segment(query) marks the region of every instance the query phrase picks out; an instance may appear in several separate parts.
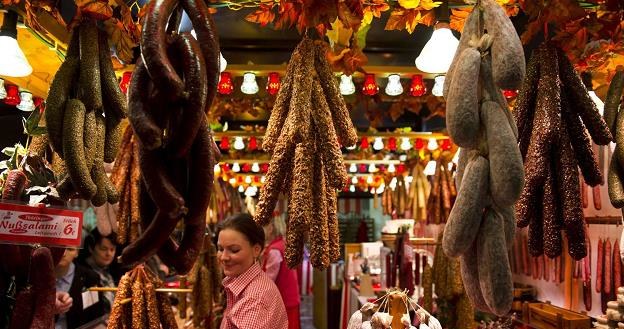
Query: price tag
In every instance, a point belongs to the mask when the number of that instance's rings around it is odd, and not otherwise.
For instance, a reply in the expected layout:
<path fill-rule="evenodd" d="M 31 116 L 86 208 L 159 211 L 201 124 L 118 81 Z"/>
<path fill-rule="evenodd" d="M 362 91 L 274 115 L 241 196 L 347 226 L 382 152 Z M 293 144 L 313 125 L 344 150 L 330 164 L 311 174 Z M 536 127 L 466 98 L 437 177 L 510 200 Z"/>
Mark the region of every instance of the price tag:
<path fill-rule="evenodd" d="M 16 243 L 79 247 L 81 243 L 81 237 L 83 217 L 83 212 L 79 211 L 55 208 L 37 207 L 4 203 L 0 203 L 0 243 Z"/>

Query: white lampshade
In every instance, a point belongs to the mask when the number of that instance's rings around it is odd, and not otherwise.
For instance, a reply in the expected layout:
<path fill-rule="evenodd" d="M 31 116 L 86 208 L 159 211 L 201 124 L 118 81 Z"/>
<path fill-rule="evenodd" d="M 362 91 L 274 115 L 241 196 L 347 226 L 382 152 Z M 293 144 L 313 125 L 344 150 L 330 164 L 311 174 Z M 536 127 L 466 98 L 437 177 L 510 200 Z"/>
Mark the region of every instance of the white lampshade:
<path fill-rule="evenodd" d="M 443 75 L 439 76 L 436 76 L 434 79 L 435 82 L 431 92 L 432 92 L 432 95 L 440 97 L 441 96 L 443 96 L 443 87 L 445 79 L 445 76 Z"/>
<path fill-rule="evenodd" d="M 355 86 L 352 80 L 352 76 L 342 75 L 341 76 L 341 81 L 339 85 L 339 89 L 342 95 L 351 95 L 356 92 L 355 91 Z"/>
<path fill-rule="evenodd" d="M 251 170 L 256 173 L 260 171 L 260 167 L 258 163 L 256 162 L 255 161 L 252 165 Z"/>
<path fill-rule="evenodd" d="M 240 185 L 238 188 L 238 192 L 241 193 L 243 193 L 245 191 L 245 187 L 244 189 L 243 185 Z"/>
<path fill-rule="evenodd" d="M 384 147 L 384 145 L 381 137 L 375 137 L 375 139 L 373 145 L 373 149 L 377 151 L 382 150 Z"/>
<path fill-rule="evenodd" d="M 412 148 L 412 146 L 408 137 L 402 137 L 402 141 L 400 147 L 402 150 L 406 151 Z"/>
<path fill-rule="evenodd" d="M 593 90 L 589 90 L 588 93 L 590 97 L 595 104 L 601 116 L 604 114 L 604 103 L 596 94 Z"/>
<path fill-rule="evenodd" d="M 248 72 L 244 74 L 243 78 L 243 82 L 241 86 L 241 91 L 246 94 L 255 94 L 260 90 L 256 81 L 255 74 L 250 72 Z"/>
<path fill-rule="evenodd" d="M 14 77 L 24 77 L 30 75 L 32 72 L 32 68 L 18 44 L 16 39 L 9 36 L 0 36 L 0 54 L 0 75 Z"/>
<path fill-rule="evenodd" d="M 459 40 L 453 36 L 453 35 L 447 24 L 443 23 L 438 23 L 431 37 L 422 50 L 420 54 L 415 61 L 416 67 L 423 72 L 434 73 L 446 73 L 452 61 L 458 46 Z"/>
<path fill-rule="evenodd" d="M 236 172 L 240 172 L 240 168 L 241 170 L 239 163 L 234 163 L 232 167 L 232 171 Z"/>
<path fill-rule="evenodd" d="M 427 176 L 431 176 L 435 174 L 436 168 L 436 161 L 431 160 L 431 161 L 428 162 L 423 171 L 423 174 Z"/>
<path fill-rule="evenodd" d="M 27 91 L 21 91 L 20 94 L 20 102 L 21 103 L 16 106 L 19 110 L 27 112 L 31 112 L 35 109 L 35 105 L 34 105 L 32 93 L 31 93 Z"/>
<path fill-rule="evenodd" d="M 5 99 L 7 97 L 7 93 L 5 88 L 4 85 L 4 80 L 2 79 L 0 79 L 0 100 Z"/>
<path fill-rule="evenodd" d="M 349 172 L 352 173 L 356 173 L 357 171 L 357 167 L 355 163 L 352 163 L 349 168 Z"/>
<path fill-rule="evenodd" d="M 400 75 L 396 74 L 391 74 L 388 78 L 388 82 L 385 89 L 386 94 L 390 96 L 397 96 L 403 93 L 403 87 L 401 84 L 400 79 Z"/>
<path fill-rule="evenodd" d="M 235 137 L 235 140 L 234 145 L 233 145 L 236 150 L 241 150 L 245 148 L 245 145 L 242 137 Z"/>
<path fill-rule="evenodd" d="M 432 151 L 437 149 L 439 146 L 437 140 L 434 138 L 430 138 L 428 142 L 427 149 Z"/>

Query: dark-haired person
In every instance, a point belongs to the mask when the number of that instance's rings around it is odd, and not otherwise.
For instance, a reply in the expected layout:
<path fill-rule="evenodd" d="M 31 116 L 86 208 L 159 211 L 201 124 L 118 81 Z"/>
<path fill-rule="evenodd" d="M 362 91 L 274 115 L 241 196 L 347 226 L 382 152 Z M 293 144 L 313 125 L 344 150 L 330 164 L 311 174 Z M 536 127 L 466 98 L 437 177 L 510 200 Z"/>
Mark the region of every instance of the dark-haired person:
<path fill-rule="evenodd" d="M 222 266 L 225 277 L 223 281 L 224 288 L 227 298 L 227 303 L 220 329 L 275 329 L 288 329 L 288 323 L 286 311 L 278 288 L 268 275 L 262 271 L 258 259 L 261 254 L 265 241 L 264 230 L 256 224 L 251 216 L 247 214 L 238 214 L 228 218 L 220 224 L 217 230 L 217 236 L 218 258 Z"/>
<path fill-rule="evenodd" d="M 109 268 L 114 259 L 116 251 L 117 245 L 116 243 L 117 239 L 116 233 L 113 232 L 106 236 L 101 235 L 96 226 L 85 240 L 85 244 L 90 254 L 85 260 L 86 265 L 98 274 L 100 278 L 100 282 L 103 287 L 115 287 L 115 282 Z M 114 298 L 114 292 L 105 292 L 104 295 L 109 305 L 113 306 Z"/>
<path fill-rule="evenodd" d="M 300 329 L 300 300 L 298 280 L 296 270 L 288 268 L 284 257 L 285 251 L 285 242 L 283 237 L 286 230 L 286 224 L 282 216 L 276 216 L 271 222 L 263 227 L 267 243 L 262 258 L 262 269 L 276 284 L 284 302 L 288 318 L 288 325 L 289 329 Z"/>

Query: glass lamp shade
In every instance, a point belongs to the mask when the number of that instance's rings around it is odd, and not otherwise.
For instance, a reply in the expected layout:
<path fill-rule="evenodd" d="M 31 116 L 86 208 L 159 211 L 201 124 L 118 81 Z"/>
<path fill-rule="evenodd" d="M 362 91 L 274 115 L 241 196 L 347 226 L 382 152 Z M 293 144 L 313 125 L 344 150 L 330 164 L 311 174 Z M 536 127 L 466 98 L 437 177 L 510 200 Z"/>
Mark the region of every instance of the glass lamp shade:
<path fill-rule="evenodd" d="M 397 96 L 403 93 L 403 87 L 401 84 L 400 80 L 400 76 L 397 74 L 391 74 L 388 78 L 388 82 L 385 89 L 385 93 L 390 96 Z"/>
<path fill-rule="evenodd" d="M 270 95 L 274 95 L 278 93 L 280 86 L 280 80 L 279 73 L 275 72 L 270 72 L 268 76 L 267 86 L 266 87 L 267 91 Z"/>
<path fill-rule="evenodd" d="M 430 138 L 427 145 L 427 149 L 431 151 L 438 149 L 439 145 L 438 146 L 438 141 L 434 138 Z"/>
<path fill-rule="evenodd" d="M 32 68 L 18 44 L 15 38 L 8 36 L 0 36 L 0 49 L 3 49 L 0 53 L 0 75 L 15 77 L 24 77 L 30 75 L 32 72 Z"/>
<path fill-rule="evenodd" d="M 397 142 L 395 137 L 391 137 L 388 139 L 388 143 L 387 145 L 388 149 L 392 151 L 396 151 L 397 149 Z"/>
<path fill-rule="evenodd" d="M 339 86 L 340 91 L 342 95 L 350 95 L 354 94 L 356 89 L 354 84 L 352 80 L 352 76 L 343 75 L 342 74 L 341 79 Z"/>
<path fill-rule="evenodd" d="M 369 142 L 367 137 L 363 137 L 360 144 L 360 149 L 368 149 L 369 147 Z"/>
<path fill-rule="evenodd" d="M 19 110 L 27 112 L 30 112 L 34 110 L 35 106 L 33 101 L 33 97 L 31 93 L 27 91 L 23 91 L 21 92 L 20 93 L 20 103 L 16 106 Z"/>
<path fill-rule="evenodd" d="M 454 37 L 451 31 L 446 23 L 438 23 L 431 37 L 422 50 L 420 54 L 415 61 L 416 67 L 423 72 L 434 73 L 446 73 L 453 59 L 459 43 L 458 39 Z"/>
<path fill-rule="evenodd" d="M 132 74 L 132 72 L 131 71 L 127 71 L 123 73 L 120 84 L 120 88 L 124 94 L 127 94 L 127 91 L 131 80 Z"/>
<path fill-rule="evenodd" d="M 414 144 L 414 148 L 418 150 L 420 150 L 424 149 L 425 145 L 425 143 L 423 139 L 421 138 L 417 138 Z"/>
<path fill-rule="evenodd" d="M 226 138 L 225 136 L 221 138 L 220 147 L 220 149 L 225 150 L 229 150 L 230 146 L 229 140 L 227 136 Z"/>
<path fill-rule="evenodd" d="M 422 96 L 425 94 L 427 90 L 425 85 L 423 79 L 422 75 L 418 74 L 412 76 L 412 80 L 410 88 L 410 95 L 416 97 Z"/>
<path fill-rule="evenodd" d="M 404 137 L 403 136 L 402 141 L 400 146 L 402 150 L 406 151 L 410 149 L 411 149 L 412 146 L 408 137 Z"/>
<path fill-rule="evenodd" d="M 243 150 L 245 147 L 245 145 L 242 137 L 235 137 L 234 145 L 234 149 L 239 150 Z"/>
<path fill-rule="evenodd" d="M 384 145 L 381 137 L 375 137 L 375 139 L 373 145 L 373 149 L 377 151 L 382 150 L 384 147 Z"/>
<path fill-rule="evenodd" d="M 257 149 L 258 147 L 258 145 L 256 137 L 253 136 L 249 138 L 249 140 L 248 147 L 249 151 L 253 151 Z"/>
<path fill-rule="evenodd" d="M 379 88 L 375 80 L 375 75 L 373 74 L 366 74 L 365 77 L 364 83 L 362 89 L 362 93 L 365 95 L 369 96 L 373 96 L 377 94 L 379 90 Z"/>
<path fill-rule="evenodd" d="M 445 76 L 441 75 L 443 76 L 438 76 L 434 78 L 434 80 L 435 82 L 431 92 L 432 92 L 432 95 L 440 97 L 443 96 L 443 87 L 445 79 Z"/>
<path fill-rule="evenodd" d="M 4 102 L 8 105 L 13 106 L 17 106 L 20 102 L 19 90 L 18 86 L 14 85 L 8 85 L 4 88 L 6 88 L 7 96 L 5 97 Z"/>
<path fill-rule="evenodd" d="M 256 81 L 255 74 L 250 72 L 248 72 L 244 74 L 243 78 L 243 82 L 241 86 L 241 92 L 245 93 L 246 94 L 255 94 L 260 90 Z"/>
<path fill-rule="evenodd" d="M 234 89 L 234 87 L 231 74 L 230 72 L 221 72 L 220 77 L 220 79 L 218 85 L 218 91 L 219 93 L 224 95 L 228 95 L 232 93 Z"/>
<path fill-rule="evenodd" d="M 0 99 L 5 99 L 7 95 L 7 92 L 4 86 L 4 80 L 2 79 L 0 79 Z"/>

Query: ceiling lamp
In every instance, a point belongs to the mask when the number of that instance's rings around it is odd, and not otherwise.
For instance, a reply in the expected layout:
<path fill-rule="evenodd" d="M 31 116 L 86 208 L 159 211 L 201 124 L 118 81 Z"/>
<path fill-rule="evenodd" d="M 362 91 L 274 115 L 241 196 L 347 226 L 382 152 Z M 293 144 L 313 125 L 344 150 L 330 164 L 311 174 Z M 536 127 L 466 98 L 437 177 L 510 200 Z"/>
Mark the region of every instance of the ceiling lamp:
<path fill-rule="evenodd" d="M 234 88 L 231 73 L 229 72 L 221 72 L 220 75 L 220 79 L 218 85 L 218 90 L 219 94 L 226 95 L 228 95 L 232 93 Z"/>
<path fill-rule="evenodd" d="M 435 82 L 431 92 L 432 92 L 432 95 L 440 97 L 443 96 L 443 87 L 445 79 L 445 76 L 443 75 L 439 76 L 436 76 L 434 79 Z"/>
<path fill-rule="evenodd" d="M 428 142 L 427 149 L 431 151 L 438 149 L 439 146 L 437 140 L 434 138 L 430 138 Z"/>
<path fill-rule="evenodd" d="M 255 161 L 252 165 L 251 170 L 252 172 L 256 173 L 260 172 L 260 167 L 258 163 L 256 162 Z"/>
<path fill-rule="evenodd" d="M 403 87 L 400 81 L 400 75 L 398 74 L 391 74 L 388 78 L 388 82 L 385 89 L 386 94 L 390 96 L 397 96 L 403 93 Z"/>
<path fill-rule="evenodd" d="M 362 92 L 364 95 L 373 96 L 377 94 L 379 90 L 379 88 L 375 80 L 375 75 L 373 74 L 366 74 L 365 77 L 364 83 L 362 88 Z"/>
<path fill-rule="evenodd" d="M 374 163 L 371 163 L 368 168 L 368 172 L 370 173 L 374 173 L 377 172 L 377 169 Z"/>
<path fill-rule="evenodd" d="M 343 74 L 342 76 L 341 74 L 341 80 L 339 86 L 340 91 L 342 95 L 351 95 L 356 92 L 355 91 L 355 86 L 352 80 L 352 76 Z"/>
<path fill-rule="evenodd" d="M 235 137 L 234 148 L 234 149 L 239 150 L 243 150 L 245 147 L 245 145 L 242 137 Z"/>
<path fill-rule="evenodd" d="M 246 94 L 256 94 L 259 90 L 258 83 L 257 85 L 255 74 L 251 72 L 245 72 L 243 78 L 243 82 L 241 86 L 241 92 L 245 93 Z"/>
<path fill-rule="evenodd" d="M 416 67 L 423 72 L 434 73 L 446 73 L 452 61 L 460 41 L 454 37 L 449 26 L 450 19 L 449 14 L 448 1 L 443 1 L 441 5 L 435 9 L 436 18 L 438 18 L 437 23 L 435 24 L 433 33 L 428 41 L 423 48 L 420 54 L 415 61 Z"/>
<path fill-rule="evenodd" d="M 426 93 L 427 90 L 425 85 L 423 79 L 422 75 L 418 74 L 412 76 L 412 80 L 409 92 L 411 96 L 417 97 L 422 96 Z"/>
<path fill-rule="evenodd" d="M 408 137 L 402 137 L 402 141 L 400 147 L 402 150 L 406 151 L 410 149 L 411 149 L 412 146 Z"/>
<path fill-rule="evenodd" d="M 232 167 L 232 171 L 236 172 L 240 172 L 241 169 L 239 163 L 234 163 Z"/>
<path fill-rule="evenodd" d="M 267 87 L 266 85 L 267 92 L 271 95 L 275 95 L 279 91 L 280 85 L 280 80 L 279 73 L 275 72 L 270 72 L 268 76 Z"/>
<path fill-rule="evenodd" d="M 20 103 L 16 106 L 19 110 L 27 112 L 31 112 L 35 109 L 35 105 L 34 105 L 32 93 L 28 91 L 21 91 L 20 94 Z"/>
<path fill-rule="evenodd" d="M 5 99 L 7 95 L 7 92 L 4 86 L 4 79 L 0 79 L 0 100 L 3 99 Z"/>
<path fill-rule="evenodd" d="M 349 172 L 352 173 L 356 173 L 357 171 L 357 167 L 355 163 L 352 163 L 349 168 Z"/>
<path fill-rule="evenodd" d="M 379 151 L 383 149 L 384 147 L 384 145 L 381 137 L 375 137 L 375 139 L 373 145 L 373 149 L 377 151 Z"/>
<path fill-rule="evenodd" d="M 395 165 L 391 163 L 388 167 L 388 170 L 386 170 L 390 173 L 394 173 L 396 170 L 395 166 L 393 166 Z"/>
<path fill-rule="evenodd" d="M 30 75 L 32 72 L 32 68 L 18 44 L 17 39 L 17 13 L 10 10 L 4 13 L 3 23 L 0 29 L 0 50 L 0 75 L 15 77 L 24 77 Z"/>

